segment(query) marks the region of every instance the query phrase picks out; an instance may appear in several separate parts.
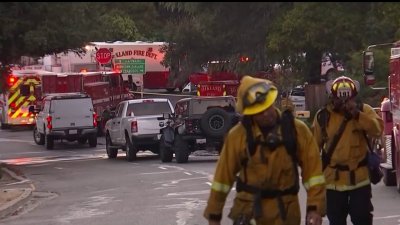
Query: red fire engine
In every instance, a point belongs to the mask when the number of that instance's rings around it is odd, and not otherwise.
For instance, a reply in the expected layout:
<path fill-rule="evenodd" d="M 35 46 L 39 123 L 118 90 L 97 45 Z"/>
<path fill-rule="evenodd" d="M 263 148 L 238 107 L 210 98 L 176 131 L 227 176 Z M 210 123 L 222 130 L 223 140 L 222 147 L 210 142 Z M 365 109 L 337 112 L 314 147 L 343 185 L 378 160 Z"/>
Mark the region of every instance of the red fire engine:
<path fill-rule="evenodd" d="M 102 132 L 105 124 L 109 117 L 110 110 L 117 106 L 122 101 L 126 99 L 132 99 L 133 95 L 129 91 L 127 84 L 123 80 L 121 73 L 111 72 L 83 72 L 79 73 L 64 73 L 56 74 L 55 76 L 49 75 L 42 76 L 41 93 L 44 95 L 52 93 L 81 92 L 88 94 L 92 99 L 95 112 L 98 116 L 98 122 L 99 132 Z"/>
<path fill-rule="evenodd" d="M 397 189 L 400 193 L 400 44 L 395 44 L 391 49 L 391 54 L 390 58 L 388 82 L 388 97 L 383 100 L 381 104 L 381 115 L 384 122 L 384 130 L 382 138 L 383 148 L 383 163 L 380 164 L 384 174 L 383 182 L 388 186 L 397 186 Z M 390 45 L 389 44 L 371 45 L 364 53 L 363 65 L 364 69 L 364 80 L 367 85 L 371 85 L 375 83 L 374 68 L 374 60 L 373 53 L 370 49 L 373 47 Z"/>
<path fill-rule="evenodd" d="M 55 75 L 55 73 L 39 70 L 11 70 L 10 73 L 5 75 L 5 81 L 6 81 L 0 94 L 0 124 L 2 129 L 15 125 L 27 125 L 34 124 L 34 120 L 33 115 L 29 111 L 29 107 L 36 104 L 41 95 L 39 90 L 41 83 L 41 79 L 42 75 Z"/>
<path fill-rule="evenodd" d="M 109 110 L 116 106 L 120 101 L 134 97 L 129 92 L 126 82 L 124 83 L 120 73 L 112 72 L 92 72 L 70 73 L 56 73 L 39 70 L 17 70 L 6 76 L 6 83 L 5 87 L 0 95 L 0 116 L 1 128 L 6 128 L 12 125 L 33 125 L 35 122 L 33 114 L 29 112 L 30 106 L 41 105 L 40 99 L 47 94 L 53 93 L 82 92 L 86 93 L 92 98 L 95 111 L 98 116 L 99 131 L 101 131 L 105 123 L 108 118 Z"/>

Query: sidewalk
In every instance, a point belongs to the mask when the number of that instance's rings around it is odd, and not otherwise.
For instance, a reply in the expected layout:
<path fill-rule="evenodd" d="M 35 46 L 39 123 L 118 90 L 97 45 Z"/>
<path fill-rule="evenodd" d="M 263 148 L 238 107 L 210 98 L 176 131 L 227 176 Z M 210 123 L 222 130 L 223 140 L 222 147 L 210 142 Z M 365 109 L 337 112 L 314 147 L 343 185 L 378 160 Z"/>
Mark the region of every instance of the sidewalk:
<path fill-rule="evenodd" d="M 0 219 L 7 217 L 14 214 L 18 208 L 25 204 L 30 198 L 35 188 L 30 180 L 24 178 L 22 174 L 18 171 L 14 170 L 13 168 L 8 165 L 0 163 L 1 176 L 0 181 Z"/>

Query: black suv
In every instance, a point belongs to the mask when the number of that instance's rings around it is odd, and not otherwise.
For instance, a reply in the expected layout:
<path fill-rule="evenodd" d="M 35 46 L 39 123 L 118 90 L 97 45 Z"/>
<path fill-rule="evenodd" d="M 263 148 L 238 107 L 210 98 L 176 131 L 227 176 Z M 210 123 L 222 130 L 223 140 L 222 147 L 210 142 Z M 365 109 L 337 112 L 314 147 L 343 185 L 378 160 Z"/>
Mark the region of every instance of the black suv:
<path fill-rule="evenodd" d="M 187 163 L 189 154 L 195 151 L 213 148 L 219 152 L 221 150 L 225 136 L 231 127 L 239 121 L 240 116 L 235 111 L 235 98 L 231 96 L 219 96 L 217 97 L 201 97 L 185 98 L 178 101 L 175 106 L 175 114 L 171 115 L 170 120 L 166 127 L 161 129 L 160 148 L 160 156 L 162 162 L 171 162 L 173 157 L 174 152 L 177 163 Z"/>

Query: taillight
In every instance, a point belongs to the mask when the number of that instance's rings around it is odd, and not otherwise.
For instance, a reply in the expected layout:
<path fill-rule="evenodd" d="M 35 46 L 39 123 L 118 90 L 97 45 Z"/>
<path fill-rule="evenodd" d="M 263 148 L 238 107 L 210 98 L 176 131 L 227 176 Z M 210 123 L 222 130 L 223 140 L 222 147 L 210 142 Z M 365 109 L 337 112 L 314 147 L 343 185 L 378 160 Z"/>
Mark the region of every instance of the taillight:
<path fill-rule="evenodd" d="M 137 121 L 135 120 L 131 122 L 131 133 L 135 133 L 139 131 L 138 130 Z"/>
<path fill-rule="evenodd" d="M 97 127 L 98 123 L 97 124 L 97 119 L 98 117 L 96 112 L 93 112 L 93 126 L 96 127 Z"/>
<path fill-rule="evenodd" d="M 385 112 L 386 116 L 386 122 L 393 122 L 392 113 L 389 111 L 387 111 Z"/>
<path fill-rule="evenodd" d="M 46 121 L 47 119 L 47 127 L 50 131 L 52 128 L 52 116 L 48 115 L 50 116 L 47 116 Z"/>
<path fill-rule="evenodd" d="M 186 119 L 185 122 L 185 128 L 188 133 L 193 133 L 194 131 L 193 125 L 193 121 L 189 119 Z"/>

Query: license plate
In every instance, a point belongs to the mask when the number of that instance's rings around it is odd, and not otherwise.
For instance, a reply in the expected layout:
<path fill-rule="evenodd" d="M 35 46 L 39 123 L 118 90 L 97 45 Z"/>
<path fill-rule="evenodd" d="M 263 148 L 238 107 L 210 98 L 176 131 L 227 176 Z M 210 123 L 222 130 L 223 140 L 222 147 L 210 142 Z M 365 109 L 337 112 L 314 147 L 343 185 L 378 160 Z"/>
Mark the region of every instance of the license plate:
<path fill-rule="evenodd" d="M 69 130 L 69 134 L 77 134 L 77 130 Z"/>
<path fill-rule="evenodd" d="M 199 144 L 205 144 L 206 143 L 206 139 L 196 139 L 196 143 Z"/>
<path fill-rule="evenodd" d="M 157 134 L 157 140 L 160 140 L 161 136 L 161 134 Z"/>

